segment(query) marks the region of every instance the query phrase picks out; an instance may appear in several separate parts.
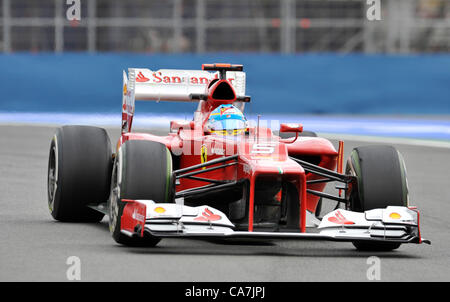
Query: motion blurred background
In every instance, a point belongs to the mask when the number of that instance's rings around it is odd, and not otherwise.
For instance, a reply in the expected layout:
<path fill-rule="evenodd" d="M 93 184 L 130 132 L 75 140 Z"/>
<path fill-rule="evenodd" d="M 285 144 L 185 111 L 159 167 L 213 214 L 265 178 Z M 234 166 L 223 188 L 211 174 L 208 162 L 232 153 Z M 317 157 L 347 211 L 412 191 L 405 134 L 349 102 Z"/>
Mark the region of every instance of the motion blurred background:
<path fill-rule="evenodd" d="M 259 114 L 273 118 L 307 121 L 306 125 L 324 132 L 358 132 L 367 121 L 385 125 L 383 135 L 389 135 L 394 126 L 388 123 L 401 123 L 402 136 L 417 135 L 428 138 L 450 139 L 450 0 L 182 0 L 0 0 L 0 89 L 4 92 L 0 102 L 0 123 L 36 122 L 41 123 L 120 123 L 122 71 L 129 67 L 193 69 L 200 69 L 202 63 L 225 62 L 243 64 L 247 75 L 247 93 L 253 97 L 246 109 L 250 115 Z M 137 104 L 137 120 L 140 114 L 149 123 L 167 123 L 162 117 L 191 118 L 195 104 L 163 103 Z M 381 20 L 369 20 L 377 8 Z M 79 20 L 69 18 L 70 13 L 79 16 Z M 424 132 L 423 124 L 434 126 Z M 342 128 L 336 127 L 336 123 L 347 123 Z M 70 10 L 79 4 L 80 12 Z"/>

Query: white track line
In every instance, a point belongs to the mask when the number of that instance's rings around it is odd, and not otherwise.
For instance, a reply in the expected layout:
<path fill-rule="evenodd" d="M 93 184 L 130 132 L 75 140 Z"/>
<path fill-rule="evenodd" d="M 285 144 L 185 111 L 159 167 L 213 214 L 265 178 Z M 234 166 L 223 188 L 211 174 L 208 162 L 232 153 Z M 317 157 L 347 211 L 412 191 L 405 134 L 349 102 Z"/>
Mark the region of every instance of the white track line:
<path fill-rule="evenodd" d="M 364 135 L 344 134 L 336 133 L 316 132 L 320 136 L 329 139 L 347 141 L 345 140 L 373 143 L 380 143 L 397 144 L 414 146 L 429 147 L 450 149 L 450 141 L 446 140 L 421 139 L 397 137 L 390 137 L 378 136 Z M 30 126 L 53 127 L 58 127 L 62 125 L 58 123 L 43 123 L 37 122 L 33 123 L 21 122 L 0 122 L 0 126 Z M 156 125 L 150 129 L 165 130 L 168 130 L 168 125 L 164 126 Z M 136 127 L 140 129 L 149 129 L 146 125 L 140 125 L 137 123 Z M 93 124 L 97 126 L 102 126 L 106 128 L 116 127 L 115 126 L 104 124 L 106 125 L 97 124 Z"/>

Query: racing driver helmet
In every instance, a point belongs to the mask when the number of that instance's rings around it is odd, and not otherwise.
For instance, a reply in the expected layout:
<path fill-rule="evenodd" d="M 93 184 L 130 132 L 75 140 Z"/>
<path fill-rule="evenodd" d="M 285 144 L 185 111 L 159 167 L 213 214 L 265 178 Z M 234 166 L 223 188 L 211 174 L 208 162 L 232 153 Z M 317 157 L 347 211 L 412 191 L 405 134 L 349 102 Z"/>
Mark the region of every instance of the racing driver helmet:
<path fill-rule="evenodd" d="M 222 135 L 236 135 L 245 133 L 248 129 L 248 124 L 246 119 L 243 114 L 239 109 L 234 106 L 230 104 L 225 104 L 219 106 L 211 112 L 206 125 L 206 130 L 212 133 Z"/>

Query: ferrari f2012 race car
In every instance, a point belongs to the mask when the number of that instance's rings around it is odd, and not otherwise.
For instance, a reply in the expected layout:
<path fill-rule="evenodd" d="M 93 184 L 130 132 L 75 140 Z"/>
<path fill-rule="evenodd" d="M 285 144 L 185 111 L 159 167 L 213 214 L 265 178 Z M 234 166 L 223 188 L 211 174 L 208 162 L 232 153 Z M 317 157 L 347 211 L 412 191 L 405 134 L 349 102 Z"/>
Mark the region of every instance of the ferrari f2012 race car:
<path fill-rule="evenodd" d="M 301 124 L 281 123 L 277 134 L 259 123 L 250 124 L 243 115 L 245 104 L 251 100 L 245 93 L 246 83 L 242 65 L 222 64 L 204 64 L 201 70 L 152 70 L 130 68 L 123 76 L 122 122 L 121 135 L 113 153 L 108 135 L 104 129 L 90 126 L 64 126 L 58 129 L 51 141 L 48 168 L 48 205 L 52 216 L 58 221 L 101 221 L 105 214 L 109 216 L 109 226 L 113 239 L 120 244 L 154 246 L 163 238 L 231 238 L 267 240 L 278 239 L 301 240 L 328 240 L 350 242 L 359 250 L 393 250 L 406 243 L 430 243 L 421 237 L 419 225 L 419 210 L 408 205 L 408 188 L 404 159 L 393 146 L 377 145 L 358 147 L 352 151 L 343 172 L 343 142 L 339 142 L 338 151 L 330 141 L 304 130 Z M 199 102 L 192 121 L 171 121 L 168 136 L 131 132 L 136 100 Z M 341 206 L 320 218 L 319 214 L 323 199 L 335 201 Z M 329 182 L 338 183 L 336 195 L 323 192 Z"/>

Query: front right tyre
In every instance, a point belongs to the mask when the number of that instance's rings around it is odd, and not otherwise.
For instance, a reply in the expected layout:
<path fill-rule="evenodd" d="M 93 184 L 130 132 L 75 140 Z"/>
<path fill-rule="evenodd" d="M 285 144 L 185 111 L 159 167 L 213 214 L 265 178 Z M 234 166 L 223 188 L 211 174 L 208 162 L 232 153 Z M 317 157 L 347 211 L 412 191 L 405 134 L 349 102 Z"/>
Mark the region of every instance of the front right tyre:
<path fill-rule="evenodd" d="M 347 162 L 346 173 L 357 177 L 358 183 L 358 189 L 350 196 L 350 210 L 358 212 L 362 212 L 378 208 L 385 208 L 388 206 L 408 206 L 408 190 L 405 165 L 402 155 L 393 146 L 385 145 L 369 145 L 371 146 L 356 147 L 352 152 Z M 369 251 L 388 251 L 396 249 L 400 246 L 400 243 L 379 242 L 367 241 L 354 241 L 353 244 L 358 250 Z"/>

